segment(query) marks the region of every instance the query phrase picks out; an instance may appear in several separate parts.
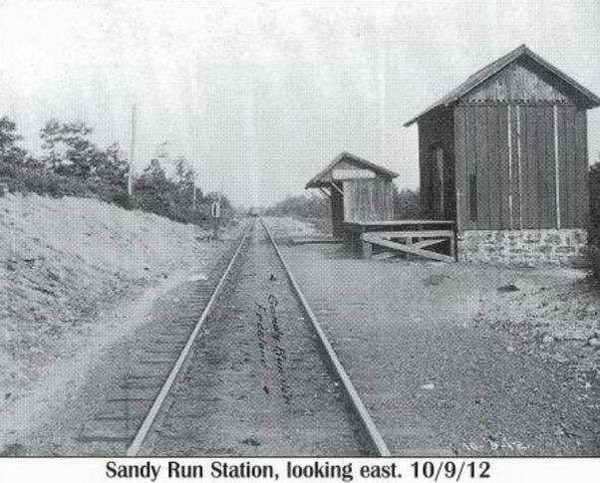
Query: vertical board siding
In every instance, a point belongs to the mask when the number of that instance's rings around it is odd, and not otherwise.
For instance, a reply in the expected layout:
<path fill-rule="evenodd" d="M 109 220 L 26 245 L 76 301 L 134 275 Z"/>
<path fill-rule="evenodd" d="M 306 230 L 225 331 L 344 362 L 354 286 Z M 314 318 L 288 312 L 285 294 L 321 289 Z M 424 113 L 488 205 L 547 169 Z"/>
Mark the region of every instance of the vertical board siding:
<path fill-rule="evenodd" d="M 518 127 L 519 123 L 520 109 L 515 106 L 510 106 L 511 113 L 509 130 L 511 130 L 511 154 L 512 164 L 511 169 L 512 177 L 510 186 L 510 190 L 512 194 L 512 227 L 516 229 L 521 229 L 521 194 L 520 196 L 521 171 L 520 167 L 521 163 L 519 146 L 521 142 L 519 135 Z"/>
<path fill-rule="evenodd" d="M 462 167 L 460 182 L 465 192 L 460 204 L 463 214 L 460 221 L 464 229 L 501 229 L 510 227 L 510 220 L 508 194 L 510 189 L 508 170 L 509 155 L 508 150 L 508 106 L 486 106 L 465 104 L 461 108 L 461 115 L 457 117 L 457 139 L 457 168 Z M 470 220 L 470 191 L 467 187 L 471 174 L 476 176 L 477 220 Z M 463 159 L 462 163 L 458 164 L 459 157 Z"/>
<path fill-rule="evenodd" d="M 465 131 L 464 135 L 466 147 L 466 156 L 465 161 L 466 175 L 466 179 L 469 180 L 471 175 L 477 175 L 477 160 L 476 137 L 477 127 L 476 108 L 470 106 L 465 108 Z M 470 212 L 465 216 L 466 224 L 469 229 L 475 229 L 479 228 L 477 220 L 471 220 Z M 468 203 L 469 207 L 472 205 Z"/>
<path fill-rule="evenodd" d="M 355 198 L 353 191 L 353 187 L 351 183 L 347 181 L 342 181 L 343 191 L 343 196 L 344 200 L 343 207 L 343 219 L 346 221 L 352 221 L 352 205 Z M 332 193 L 338 191 L 333 188 L 332 187 Z"/>
<path fill-rule="evenodd" d="M 488 148 L 488 160 L 490 167 L 488 185 L 489 183 L 490 211 L 490 229 L 496 229 L 508 228 L 510 224 L 508 210 L 508 148 L 507 125 L 507 106 L 490 106 L 488 112 L 489 127 Z"/>
<path fill-rule="evenodd" d="M 574 127 L 574 106 L 561 106 L 558 113 L 559 135 L 559 154 L 560 158 L 559 162 L 560 166 L 559 173 L 562 182 L 560 198 L 563 212 L 563 224 L 564 228 L 576 226 L 577 208 L 577 203 L 576 196 L 573 190 L 576 186 L 575 180 L 576 176 L 576 168 L 575 168 L 577 156 L 576 149 L 576 139 Z"/>
<path fill-rule="evenodd" d="M 521 101 L 532 102 L 569 102 L 569 97 L 563 91 L 564 87 L 560 86 L 550 78 L 541 77 L 534 67 L 526 62 L 517 62 L 492 77 L 465 96 L 465 101 L 470 102 L 495 101 L 508 102 L 517 102 Z"/>
<path fill-rule="evenodd" d="M 486 155 L 488 170 L 488 177 L 489 221 L 489 229 L 497 229 L 501 228 L 501 224 L 500 181 L 500 169 L 498 156 L 497 133 L 499 128 L 497 116 L 497 109 L 492 106 L 487 106 L 487 137 L 486 141 L 487 155 Z"/>
<path fill-rule="evenodd" d="M 556 211 L 556 219 L 557 228 L 562 228 L 562 208 L 560 204 L 560 160 L 558 150 L 559 150 L 558 137 L 558 106 L 554 105 L 553 108 L 553 134 L 554 148 L 555 178 L 555 183 L 556 187 L 555 191 Z"/>
<path fill-rule="evenodd" d="M 429 216 L 430 202 L 431 196 L 429 184 L 430 183 L 431 175 L 429 167 L 429 164 L 426 159 L 428 150 L 427 149 L 428 141 L 427 134 L 427 130 L 423 121 L 418 123 L 419 155 L 420 184 L 419 188 L 420 194 L 420 203 L 426 216 Z"/>
<path fill-rule="evenodd" d="M 571 206 L 572 206 L 571 221 L 576 227 L 580 221 L 580 212 L 581 208 L 580 203 L 581 199 L 577 189 L 580 181 L 579 168 L 580 155 L 579 138 L 577 125 L 576 112 L 574 106 L 568 109 L 565 127 L 569 141 L 569 150 L 567 154 L 567 161 L 568 183 L 572 190 L 570 194 Z"/>
<path fill-rule="evenodd" d="M 557 206 L 560 210 L 560 223 L 562 228 L 586 228 L 588 214 L 587 163 L 587 112 L 572 105 L 559 105 L 556 110 L 556 129 L 558 134 L 555 139 L 555 112 L 553 104 L 480 104 L 463 102 L 456 107 L 449 131 L 453 131 L 452 148 L 454 172 L 447 176 L 454 179 L 458 229 L 513 229 L 557 228 Z M 447 149 L 440 131 L 444 125 L 443 119 L 420 127 L 420 157 L 422 186 L 427 208 L 431 209 L 437 195 L 431 193 L 433 172 L 430 148 L 437 142 Z M 471 220 L 469 180 L 475 175 L 477 219 Z M 508 200 L 512 194 L 512 210 Z M 559 182 L 557 191 L 557 166 Z M 452 196 L 448 190 L 445 195 Z"/>
<path fill-rule="evenodd" d="M 343 228 L 342 223 L 345 218 L 345 204 L 342 195 L 338 191 L 331 187 L 331 205 L 332 227 L 332 231 L 335 236 L 342 236 L 343 232 Z"/>
<path fill-rule="evenodd" d="M 444 218 L 455 219 L 456 215 L 455 159 L 454 138 L 454 110 L 448 108 L 427 116 L 419 121 L 419 158 L 421 174 L 421 203 L 424 210 L 424 216 L 434 219 Z M 446 213 L 442 216 L 440 209 L 440 203 L 442 195 L 438 186 L 434 155 L 436 148 L 441 148 L 444 153 L 444 176 L 445 184 L 443 194 Z"/>
<path fill-rule="evenodd" d="M 510 106 L 511 111 L 509 123 L 508 105 L 479 105 L 466 103 L 457 108 L 455 117 L 457 173 L 460 179 L 455 183 L 460 194 L 460 229 L 557 228 L 556 167 L 554 127 L 554 108 L 550 105 L 530 105 Z M 580 149 L 570 148 L 569 135 L 562 134 L 559 139 L 559 158 L 560 180 L 567 178 L 564 186 L 559 183 L 560 192 L 561 214 L 569 212 L 569 208 L 563 210 L 565 196 L 570 196 L 569 203 L 577 195 L 579 206 L 584 204 L 585 189 L 582 190 L 582 167 L 565 175 L 564 153 L 579 153 Z M 476 175 L 478 220 L 470 220 L 468 182 L 470 175 Z M 565 116 L 561 114 L 559 129 L 563 132 L 562 124 Z M 508 194 L 512 194 L 512 213 Z M 565 215 L 565 223 L 569 222 L 569 216 Z M 571 195 L 565 195 L 569 190 L 573 190 Z M 520 123 L 520 137 L 517 131 Z M 576 195 L 574 191 L 584 192 Z"/>
<path fill-rule="evenodd" d="M 457 204 L 457 211 L 456 218 L 458 230 L 472 229 L 470 218 L 469 207 L 468 175 L 467 166 L 466 140 L 465 136 L 466 128 L 466 111 L 465 107 L 460 105 L 455 109 L 454 118 L 454 135 L 455 157 L 455 180 Z"/>
<path fill-rule="evenodd" d="M 573 216 L 570 195 L 570 188 L 571 184 L 569 168 L 570 167 L 569 154 L 573 152 L 574 138 L 572 134 L 569 134 L 568 128 L 569 106 L 559 106 L 557 110 L 558 144 L 559 171 L 560 183 L 559 199 L 561 210 L 561 224 L 563 228 L 569 228 L 573 227 Z"/>
<path fill-rule="evenodd" d="M 575 122 L 576 151 L 577 155 L 576 166 L 576 174 L 575 182 L 577 183 L 576 198 L 577 211 L 574 220 L 575 227 L 586 228 L 588 224 L 589 211 L 588 166 L 587 121 L 587 115 L 585 110 L 581 109 L 574 110 Z"/>
<path fill-rule="evenodd" d="M 511 229 L 511 221 L 509 199 L 510 188 L 509 169 L 508 114 L 508 106 L 500 106 L 496 108 L 497 121 L 496 144 L 496 151 L 498 163 L 500 188 L 498 204 L 499 202 L 500 220 L 498 229 Z"/>
<path fill-rule="evenodd" d="M 359 187 L 355 181 L 348 182 L 352 187 L 352 210 L 350 214 L 353 221 L 359 221 L 362 219 L 361 212 L 361 207 L 364 203 L 363 196 L 363 191 Z"/>
<path fill-rule="evenodd" d="M 560 197 L 561 201 L 561 209 L 563 216 L 563 227 L 568 228 L 574 228 L 581 227 L 578 217 L 579 205 L 579 195 L 578 191 L 582 191 L 582 187 L 579 179 L 577 135 L 577 129 L 574 106 L 565 106 L 559 108 L 558 113 L 559 119 L 559 129 L 558 144 L 560 157 L 559 164 L 560 164 L 559 173 L 562 185 Z"/>
<path fill-rule="evenodd" d="M 538 189 L 538 202 L 540 205 L 540 219 L 541 227 L 546 228 L 557 228 L 556 184 L 554 150 L 554 115 L 552 106 L 544 106 L 537 109 L 538 119 L 539 139 L 540 161 L 538 175 L 540 181 Z"/>
<path fill-rule="evenodd" d="M 572 105 L 566 110 L 565 127 L 566 136 L 568 141 L 566 157 L 567 169 L 567 182 L 572 191 L 568 193 L 571 211 L 571 222 L 575 227 L 578 223 L 579 200 L 576 192 L 578 184 L 578 177 L 577 168 L 579 152 L 577 138 L 577 133 L 575 109 Z"/>
<path fill-rule="evenodd" d="M 518 138 L 517 147 L 517 157 L 518 179 L 519 205 L 518 204 L 519 227 L 521 230 L 524 226 L 523 207 L 525 203 L 525 198 L 523 190 L 524 179 L 523 172 L 523 155 L 524 151 L 523 146 L 524 142 L 523 129 L 523 115 L 521 107 L 522 106 L 516 105 L 517 114 L 516 118 L 517 140 Z"/>
<path fill-rule="evenodd" d="M 523 228 L 535 228 L 538 216 L 536 199 L 537 189 L 537 177 L 535 141 L 536 133 L 536 123 L 530 106 L 521 106 L 521 114 L 522 164 L 522 172 L 523 176 L 522 183 L 523 207 Z"/>
<path fill-rule="evenodd" d="M 477 203 L 478 211 L 477 228 L 482 229 L 490 229 L 489 183 L 489 165 L 487 156 L 488 152 L 488 136 L 489 128 L 487 118 L 487 106 L 475 106 L 475 113 L 476 124 L 475 134 L 475 161 L 476 167 L 475 172 L 477 176 Z"/>
<path fill-rule="evenodd" d="M 344 181 L 344 217 L 345 221 L 376 221 L 389 220 L 393 219 L 393 203 L 392 182 L 380 179 L 361 179 L 359 180 L 350 180 Z"/>

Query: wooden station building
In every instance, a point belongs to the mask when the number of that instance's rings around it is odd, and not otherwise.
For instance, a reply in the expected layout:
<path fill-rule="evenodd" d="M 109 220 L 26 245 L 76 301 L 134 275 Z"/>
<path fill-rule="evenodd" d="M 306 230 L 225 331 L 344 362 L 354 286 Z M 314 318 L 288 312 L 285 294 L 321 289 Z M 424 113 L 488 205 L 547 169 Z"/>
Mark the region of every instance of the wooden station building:
<path fill-rule="evenodd" d="M 331 206 L 332 230 L 334 237 L 344 237 L 346 232 L 344 222 L 375 222 L 394 219 L 393 185 L 392 181 L 398 174 L 385 168 L 372 163 L 364 159 L 346 152 L 341 152 L 333 161 L 306 184 L 306 188 L 318 188 L 330 198 Z"/>
<path fill-rule="evenodd" d="M 458 234 L 458 259 L 524 262 L 536 263 L 541 260 L 568 264 L 580 255 L 585 245 L 588 216 L 588 169 L 587 110 L 600 105 L 600 98 L 523 45 L 480 70 L 405 125 L 418 124 L 420 180 L 422 206 L 428 218 L 454 221 Z"/>
<path fill-rule="evenodd" d="M 355 251 L 361 251 L 366 258 L 372 255 L 374 245 L 379 250 L 393 250 L 445 261 L 454 261 L 454 233 L 452 229 L 453 222 L 438 220 L 394 220 L 394 193 L 393 180 L 398 174 L 347 152 L 343 152 L 306 184 L 306 188 L 317 188 L 324 192 L 331 200 L 332 233 L 335 238 L 341 238 Z M 430 251 L 434 246 L 451 253 L 447 254 Z"/>

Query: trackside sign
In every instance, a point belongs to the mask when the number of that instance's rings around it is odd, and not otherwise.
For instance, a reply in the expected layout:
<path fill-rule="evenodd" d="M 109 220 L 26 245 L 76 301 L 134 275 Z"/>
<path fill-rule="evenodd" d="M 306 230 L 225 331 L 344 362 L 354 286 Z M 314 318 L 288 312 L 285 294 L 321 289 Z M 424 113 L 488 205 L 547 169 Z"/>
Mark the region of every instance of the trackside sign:
<path fill-rule="evenodd" d="M 334 169 L 332 172 L 332 176 L 334 180 L 364 179 L 371 179 L 376 177 L 376 174 L 372 171 L 364 169 Z"/>

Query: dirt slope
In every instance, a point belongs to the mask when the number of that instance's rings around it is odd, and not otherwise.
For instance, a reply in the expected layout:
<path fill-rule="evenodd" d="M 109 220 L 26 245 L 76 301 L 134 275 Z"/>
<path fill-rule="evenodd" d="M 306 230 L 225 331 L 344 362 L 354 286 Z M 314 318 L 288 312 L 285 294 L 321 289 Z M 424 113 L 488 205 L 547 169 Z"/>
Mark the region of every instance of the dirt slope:
<path fill-rule="evenodd" d="M 197 227 L 176 223 L 153 214 L 129 211 L 91 199 L 66 198 L 55 199 L 32 195 L 11 195 L 0 198 L 0 426 L 2 426 L 2 413 L 36 383 L 42 370 L 58 360 L 67 358 L 79 352 L 92 333 L 89 327 L 100 312 L 160 281 L 164 281 L 177 269 L 188 268 L 202 260 L 213 258 L 217 243 L 199 242 L 207 235 Z"/>

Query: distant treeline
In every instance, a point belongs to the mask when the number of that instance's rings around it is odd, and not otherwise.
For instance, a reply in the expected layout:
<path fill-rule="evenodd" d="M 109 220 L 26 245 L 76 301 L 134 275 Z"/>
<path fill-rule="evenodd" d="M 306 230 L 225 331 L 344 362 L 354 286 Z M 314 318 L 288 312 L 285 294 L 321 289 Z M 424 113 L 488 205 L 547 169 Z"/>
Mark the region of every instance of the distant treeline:
<path fill-rule="evenodd" d="M 323 196 L 311 192 L 296 196 L 290 196 L 268 208 L 265 213 L 268 215 L 291 216 L 311 219 L 326 218 L 330 216 L 330 207 L 329 200 L 324 196 Z"/>
<path fill-rule="evenodd" d="M 226 197 L 216 194 L 205 194 L 196 187 L 194 210 L 194 186 L 195 174 L 189 162 L 183 157 L 171 159 L 165 153 L 150 160 L 141 174 L 134 179 L 132 196 L 128 195 L 127 185 L 129 162 L 123 155 L 117 142 L 103 149 L 90 140 L 92 129 L 81 122 L 60 122 L 55 119 L 48 121 L 40 131 L 42 154 L 36 158 L 18 145 L 22 138 L 14 121 L 5 116 L 0 119 L 0 177 L 2 182 L 8 184 L 9 192 L 31 192 L 56 197 L 67 196 L 92 197 L 130 209 L 138 209 L 158 214 L 180 222 L 202 224 L 209 218 L 211 201 L 217 196 L 221 196 L 224 217 L 231 213 L 231 206 Z M 167 164 L 175 167 L 169 175 L 166 169 Z"/>
<path fill-rule="evenodd" d="M 330 214 L 330 206 L 329 201 L 324 195 L 320 195 L 313 193 L 304 193 L 306 194 L 295 196 L 289 196 L 282 201 L 278 202 L 267 210 L 267 214 L 274 215 L 281 215 L 312 219 L 320 219 L 329 218 Z M 419 200 L 419 192 L 408 189 L 398 190 L 394 187 L 393 195 L 394 197 L 394 203 L 395 219 L 419 219 L 422 215 Z"/>

